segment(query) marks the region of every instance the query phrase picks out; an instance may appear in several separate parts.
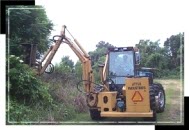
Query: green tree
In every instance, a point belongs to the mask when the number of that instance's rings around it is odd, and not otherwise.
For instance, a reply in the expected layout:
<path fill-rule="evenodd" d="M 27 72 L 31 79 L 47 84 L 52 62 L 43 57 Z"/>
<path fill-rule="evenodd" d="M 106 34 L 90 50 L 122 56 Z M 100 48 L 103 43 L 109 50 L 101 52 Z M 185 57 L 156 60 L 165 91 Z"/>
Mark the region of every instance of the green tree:
<path fill-rule="evenodd" d="M 184 33 L 179 33 L 181 34 L 173 35 L 164 42 L 164 45 L 166 52 L 167 55 L 170 60 L 169 68 L 171 69 L 175 68 L 180 65 L 180 63 L 181 59 L 183 64 L 184 62 Z"/>
<path fill-rule="evenodd" d="M 154 68 L 158 68 L 162 69 L 165 68 L 165 64 L 164 66 L 165 62 L 163 59 L 164 58 L 161 54 L 157 53 L 153 53 L 155 54 L 151 54 L 148 58 L 146 64 L 145 62 L 145 66 L 151 67 Z"/>
<path fill-rule="evenodd" d="M 136 44 L 136 47 L 138 47 L 140 51 L 141 55 L 141 66 L 157 68 L 159 70 L 156 75 L 157 76 L 168 76 L 175 75 L 174 78 L 175 76 L 179 77 L 181 63 L 184 64 L 184 34 L 180 34 L 182 33 L 175 35 L 173 35 L 164 42 L 164 47 L 160 47 L 159 39 L 158 41 L 153 42 L 149 40 L 140 40 L 138 44 Z M 182 65 L 182 70 L 183 72 L 184 68 Z"/>
<path fill-rule="evenodd" d="M 82 79 L 82 74 L 83 70 L 82 69 L 82 65 L 80 61 L 77 61 L 75 65 L 75 69 L 76 77 L 79 77 L 77 78 Z"/>
<path fill-rule="evenodd" d="M 100 61 L 101 62 L 105 62 L 102 60 L 101 57 L 105 57 L 106 52 L 107 54 L 107 49 L 110 47 L 115 47 L 113 45 L 109 44 L 109 43 L 104 41 L 100 41 L 96 46 L 96 50 L 89 52 L 90 57 L 91 55 L 92 62 L 92 66 L 93 66 L 97 63 L 99 62 L 99 58 L 100 59 L 103 61 Z"/>
<path fill-rule="evenodd" d="M 14 9 L 9 9 L 9 24 L 10 22 L 9 31 L 9 35 L 10 43 L 9 41 L 10 50 L 10 54 L 13 55 L 19 56 L 23 54 L 21 46 L 22 43 L 31 44 L 37 44 L 39 53 L 42 53 L 47 50 L 48 47 L 50 43 L 48 39 L 48 37 L 53 29 L 53 23 L 49 20 L 47 16 L 44 8 L 41 7 L 43 6 L 38 6 L 32 7 L 33 9 L 26 8 L 28 7 L 20 6 L 15 6 L 18 8 Z M 18 7 L 22 7 L 26 9 L 21 9 Z"/>
<path fill-rule="evenodd" d="M 142 58 L 141 63 L 141 65 L 144 66 L 148 65 L 149 63 L 147 64 L 145 63 L 150 62 L 152 61 L 149 61 L 149 56 L 154 53 L 159 53 L 163 54 L 163 49 L 158 45 L 160 45 L 159 40 L 158 40 L 154 42 L 153 42 L 149 40 L 140 40 L 138 44 L 136 44 L 136 47 L 138 47 L 140 51 L 141 55 L 141 60 Z M 150 63 L 152 66 L 152 64 L 156 64 L 154 63 Z"/>
<path fill-rule="evenodd" d="M 62 65 L 70 67 L 72 70 L 74 67 L 74 63 L 70 58 L 69 56 L 64 56 L 61 60 L 60 64 L 62 64 Z"/>
<path fill-rule="evenodd" d="M 55 65 L 55 71 L 63 73 L 68 73 L 66 74 L 71 73 L 72 73 L 74 69 L 74 63 L 70 58 L 69 56 L 64 56 L 61 60 L 61 62 L 60 63 Z"/>
<path fill-rule="evenodd" d="M 95 79 L 95 81 L 100 81 L 99 70 L 98 64 L 99 65 L 100 64 L 104 64 L 105 60 L 105 56 L 108 51 L 108 48 L 113 47 L 114 47 L 113 45 L 109 44 L 110 43 L 104 41 L 100 41 L 96 46 L 96 49 L 93 51 L 89 52 L 89 54 L 91 57 L 91 62 L 92 66 Z"/>

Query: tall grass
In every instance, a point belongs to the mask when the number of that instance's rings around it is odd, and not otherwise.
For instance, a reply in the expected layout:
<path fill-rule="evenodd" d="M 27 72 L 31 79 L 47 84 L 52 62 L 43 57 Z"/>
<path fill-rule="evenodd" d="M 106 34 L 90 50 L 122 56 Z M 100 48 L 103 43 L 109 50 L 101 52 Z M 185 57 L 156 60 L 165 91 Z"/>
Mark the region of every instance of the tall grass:
<path fill-rule="evenodd" d="M 88 112 L 88 108 L 86 104 L 85 96 L 77 90 L 76 85 L 78 80 L 77 79 L 75 75 L 71 73 L 67 74 L 59 73 L 60 72 L 56 72 L 50 75 L 45 74 L 37 79 L 38 80 L 43 82 L 44 87 L 49 89 L 45 89 L 45 92 L 52 98 L 51 102 L 45 102 L 39 98 L 31 103 L 27 102 L 20 102 L 22 101 L 15 99 L 17 98 L 10 97 L 10 101 L 7 105 L 7 124 L 38 124 L 44 122 L 48 123 L 57 122 L 61 122 L 65 121 L 72 120 L 75 118 L 78 118 L 77 115 L 82 113 L 86 113 Z M 40 92 L 42 91 L 36 91 L 36 93 Z M 47 97 L 44 96 L 48 101 Z M 32 85 L 32 82 L 29 83 Z M 37 95 L 33 95 L 34 97 Z"/>
<path fill-rule="evenodd" d="M 49 84 L 49 86 L 50 90 L 49 90 L 54 102 L 54 103 L 56 106 L 55 108 L 51 110 L 51 116 L 53 117 L 54 121 L 64 121 L 69 120 L 75 118 L 78 113 L 86 113 L 88 110 L 84 94 L 78 91 L 76 85 L 78 81 L 75 76 L 74 74 L 64 74 L 56 72 L 50 75 L 43 75 L 42 79 Z"/>

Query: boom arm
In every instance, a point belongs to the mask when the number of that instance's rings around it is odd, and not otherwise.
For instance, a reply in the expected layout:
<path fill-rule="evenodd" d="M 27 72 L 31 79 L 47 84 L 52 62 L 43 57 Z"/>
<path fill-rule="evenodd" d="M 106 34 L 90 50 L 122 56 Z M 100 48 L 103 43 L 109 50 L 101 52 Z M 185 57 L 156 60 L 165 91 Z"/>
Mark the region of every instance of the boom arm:
<path fill-rule="evenodd" d="M 93 81 L 94 83 L 94 78 L 92 69 L 91 64 L 91 60 L 89 56 L 86 52 L 82 47 L 78 41 L 70 34 L 72 37 L 74 41 L 74 42 L 65 35 L 65 30 L 66 30 L 70 33 L 66 28 L 66 26 L 62 26 L 62 29 L 58 40 L 56 41 L 54 46 L 51 46 L 40 63 L 39 62 L 38 73 L 39 75 L 43 74 L 48 66 L 51 62 L 58 49 L 59 48 L 61 43 L 63 42 L 69 45 L 69 46 L 78 57 L 82 64 L 83 72 L 83 80 L 88 82 L 84 82 L 84 86 L 85 92 L 92 92 L 94 87 Z M 44 59 L 47 59 L 43 67 L 42 66 L 42 62 L 46 60 Z"/>
<path fill-rule="evenodd" d="M 84 81 L 88 81 L 89 82 L 84 82 L 84 86 L 85 92 L 89 92 L 93 91 L 94 85 L 93 87 L 94 83 L 93 85 L 94 79 L 94 77 L 91 65 L 91 60 L 89 56 L 86 52 L 82 47 L 78 41 L 72 36 L 74 40 L 74 42 L 71 41 L 68 37 L 64 35 L 64 37 L 63 35 L 65 41 L 62 41 L 68 44 L 69 46 L 78 57 L 80 60 L 82 64 L 83 72 L 83 79 Z M 63 28 L 66 28 L 66 26 L 63 26 Z"/>
<path fill-rule="evenodd" d="M 63 39 L 63 37 L 59 37 L 59 38 L 55 43 L 55 45 L 52 45 L 44 56 L 42 60 L 41 61 L 40 63 L 39 61 L 38 68 L 38 75 L 40 75 L 44 73 L 47 68 L 50 63 L 51 65 L 51 62 L 58 49 L 59 48 L 61 43 L 62 43 Z M 64 28 L 62 28 L 60 35 L 63 36 L 64 36 L 65 32 Z M 42 64 L 45 60 L 45 63 L 42 67 Z"/>

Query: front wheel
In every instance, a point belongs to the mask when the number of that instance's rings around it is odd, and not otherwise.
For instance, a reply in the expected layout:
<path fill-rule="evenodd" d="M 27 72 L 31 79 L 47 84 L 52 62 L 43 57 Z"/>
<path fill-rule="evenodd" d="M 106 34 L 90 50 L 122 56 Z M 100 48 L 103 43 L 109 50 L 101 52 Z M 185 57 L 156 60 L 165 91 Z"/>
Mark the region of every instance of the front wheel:
<path fill-rule="evenodd" d="M 94 120 L 101 120 L 102 118 L 100 115 L 100 111 L 97 110 L 99 109 L 89 109 L 91 119 Z"/>
<path fill-rule="evenodd" d="M 166 101 L 164 88 L 163 87 L 161 84 L 154 84 L 153 86 L 155 90 L 155 95 L 157 99 L 156 104 L 156 111 L 159 113 L 163 112 L 165 108 L 165 101 Z"/>
<path fill-rule="evenodd" d="M 153 109 L 153 118 L 152 116 L 151 121 L 156 121 L 156 109 L 155 105 L 156 107 L 155 102 L 155 91 L 153 87 L 150 87 L 150 107 L 152 111 Z"/>
<path fill-rule="evenodd" d="M 154 87 L 150 86 L 149 95 L 150 93 L 149 99 L 150 97 L 150 108 L 153 112 L 153 117 L 146 117 L 145 116 L 144 121 L 156 121 L 156 108 L 155 95 L 155 91 Z"/>

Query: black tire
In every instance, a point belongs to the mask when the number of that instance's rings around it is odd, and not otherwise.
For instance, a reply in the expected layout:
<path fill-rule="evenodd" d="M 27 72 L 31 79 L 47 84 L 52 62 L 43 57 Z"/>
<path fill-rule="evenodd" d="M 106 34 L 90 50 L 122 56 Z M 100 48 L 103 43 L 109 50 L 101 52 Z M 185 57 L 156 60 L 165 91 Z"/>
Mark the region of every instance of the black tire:
<path fill-rule="evenodd" d="M 155 91 L 153 87 L 151 85 L 150 88 L 149 92 L 150 96 L 150 108 L 153 112 L 153 117 L 147 117 L 143 119 L 146 121 L 156 121 L 156 108 L 155 95 Z"/>
<path fill-rule="evenodd" d="M 161 113 L 164 112 L 166 100 L 165 92 L 163 86 L 160 84 L 153 84 L 153 86 L 155 90 L 155 96 L 158 96 L 158 102 L 156 106 L 156 109 L 157 113 Z"/>
<path fill-rule="evenodd" d="M 102 118 L 100 115 L 100 111 L 97 110 L 99 109 L 89 109 L 91 119 L 94 120 L 101 120 Z"/>

